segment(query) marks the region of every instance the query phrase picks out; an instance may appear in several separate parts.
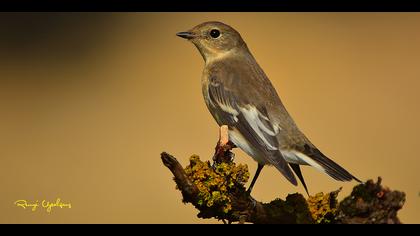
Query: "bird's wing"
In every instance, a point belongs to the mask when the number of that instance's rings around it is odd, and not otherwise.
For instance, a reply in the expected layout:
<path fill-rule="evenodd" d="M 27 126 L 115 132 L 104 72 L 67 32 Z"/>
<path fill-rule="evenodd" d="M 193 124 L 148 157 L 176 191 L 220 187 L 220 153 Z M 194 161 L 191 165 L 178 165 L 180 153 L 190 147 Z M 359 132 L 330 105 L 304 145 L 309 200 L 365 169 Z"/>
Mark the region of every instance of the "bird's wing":
<path fill-rule="evenodd" d="M 259 102 L 249 94 L 253 94 L 252 86 L 244 87 L 237 83 L 237 81 L 245 81 L 253 78 L 236 78 L 240 75 L 247 76 L 246 73 L 239 74 L 232 70 L 228 72 L 223 70 L 219 70 L 211 75 L 209 79 L 208 92 L 210 101 L 210 105 L 214 107 L 219 113 L 219 119 L 225 124 L 238 130 L 242 135 L 256 150 L 263 155 L 267 162 L 275 166 L 292 184 L 297 185 L 297 182 L 293 173 L 279 150 L 279 146 L 277 136 L 280 128 L 272 124 L 268 116 L 264 103 Z"/>

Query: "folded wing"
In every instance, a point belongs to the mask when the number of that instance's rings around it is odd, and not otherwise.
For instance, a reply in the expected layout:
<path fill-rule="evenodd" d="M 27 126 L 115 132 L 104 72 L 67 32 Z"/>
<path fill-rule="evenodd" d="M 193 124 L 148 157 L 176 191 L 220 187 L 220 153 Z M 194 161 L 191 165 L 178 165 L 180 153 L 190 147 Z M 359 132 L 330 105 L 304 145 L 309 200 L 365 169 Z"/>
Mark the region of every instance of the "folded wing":
<path fill-rule="evenodd" d="M 224 76 L 219 74 L 213 74 L 209 80 L 208 91 L 211 106 L 217 111 L 216 115 L 221 123 L 225 124 L 239 131 L 244 138 L 249 142 L 259 155 L 262 155 L 266 162 L 276 167 L 292 184 L 297 185 L 296 178 L 279 150 L 279 144 L 276 136 L 281 129 L 277 126 L 272 124 L 267 114 L 265 106 L 254 99 L 247 97 L 247 94 L 240 93 L 241 89 L 236 86 L 230 86 L 225 79 L 221 79 L 216 76 Z"/>

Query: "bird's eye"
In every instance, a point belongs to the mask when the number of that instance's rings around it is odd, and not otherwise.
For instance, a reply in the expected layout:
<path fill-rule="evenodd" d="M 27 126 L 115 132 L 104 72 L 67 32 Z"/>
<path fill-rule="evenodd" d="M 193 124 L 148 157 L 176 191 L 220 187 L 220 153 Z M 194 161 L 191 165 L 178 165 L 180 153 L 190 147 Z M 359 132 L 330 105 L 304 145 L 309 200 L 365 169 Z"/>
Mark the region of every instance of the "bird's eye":
<path fill-rule="evenodd" d="M 220 35 L 220 31 L 216 29 L 214 29 L 210 31 L 210 36 L 213 38 L 218 38 Z"/>

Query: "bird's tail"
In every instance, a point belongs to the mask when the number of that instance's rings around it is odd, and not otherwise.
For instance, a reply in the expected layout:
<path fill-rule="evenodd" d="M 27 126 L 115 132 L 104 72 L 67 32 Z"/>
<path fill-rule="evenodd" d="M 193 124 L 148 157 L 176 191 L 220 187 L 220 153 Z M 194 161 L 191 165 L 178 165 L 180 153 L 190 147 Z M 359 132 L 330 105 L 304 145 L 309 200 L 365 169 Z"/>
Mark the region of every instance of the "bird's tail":
<path fill-rule="evenodd" d="M 304 154 L 309 157 L 319 165 L 326 174 L 339 181 L 350 181 L 354 179 L 355 180 L 359 182 L 363 182 L 351 174 L 346 170 L 342 167 L 327 157 L 321 152 L 316 148 L 310 147 L 310 146 L 306 144 L 305 147 L 303 154 Z"/>
<path fill-rule="evenodd" d="M 294 185 L 297 186 L 297 181 L 292 171 L 287 163 L 284 158 L 281 152 L 279 151 L 274 151 L 268 155 L 267 154 L 268 159 L 267 161 L 282 173 L 286 179 Z"/>
<path fill-rule="evenodd" d="M 294 172 L 298 177 L 304 188 L 308 196 L 310 196 L 308 189 L 303 176 L 300 168 L 300 165 L 292 163 L 289 163 L 290 166 Z"/>

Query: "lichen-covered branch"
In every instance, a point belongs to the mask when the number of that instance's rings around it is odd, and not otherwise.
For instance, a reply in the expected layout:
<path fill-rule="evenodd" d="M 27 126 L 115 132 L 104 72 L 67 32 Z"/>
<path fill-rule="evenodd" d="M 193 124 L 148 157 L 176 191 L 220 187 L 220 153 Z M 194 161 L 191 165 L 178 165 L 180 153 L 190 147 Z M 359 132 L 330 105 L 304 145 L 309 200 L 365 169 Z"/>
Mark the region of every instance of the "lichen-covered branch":
<path fill-rule="evenodd" d="M 209 161 L 202 162 L 197 155 L 190 158 L 190 163 L 184 170 L 175 158 L 167 153 L 163 152 L 161 156 L 163 163 L 172 171 L 178 189 L 182 192 L 183 202 L 188 203 L 192 203 L 200 212 L 197 217 L 204 218 L 214 218 L 231 222 L 274 223 L 314 223 L 308 208 L 306 201 L 302 195 L 298 194 L 293 194 L 288 196 L 285 201 L 277 199 L 269 203 L 262 203 L 255 200 L 246 192 L 244 185 L 250 176 L 246 165 L 237 165 L 233 162 L 224 162 L 211 165 Z"/>
<path fill-rule="evenodd" d="M 232 160 L 231 146 L 223 146 L 217 145 L 213 163 L 209 161 L 202 162 L 197 155 L 191 156 L 189 165 L 183 169 L 177 159 L 164 151 L 161 155 L 162 163 L 173 173 L 177 188 L 181 191 L 184 203 L 192 203 L 199 211 L 198 218 L 215 218 L 223 221 L 245 223 L 245 222 L 266 224 L 341 223 L 400 223 L 396 212 L 403 207 L 405 200 L 405 193 L 397 191 L 393 191 L 381 185 L 381 177 L 376 183 L 370 180 L 365 183 L 355 186 L 351 194 L 340 202 L 336 201 L 340 189 L 327 194 L 319 193 L 306 199 L 302 195 L 297 193 L 287 195 L 286 200 L 276 199 L 268 203 L 262 203 L 252 198 L 246 191 L 244 186 L 248 180 L 249 174 L 247 165 L 236 165 Z M 231 145 L 227 143 L 223 145 Z"/>

